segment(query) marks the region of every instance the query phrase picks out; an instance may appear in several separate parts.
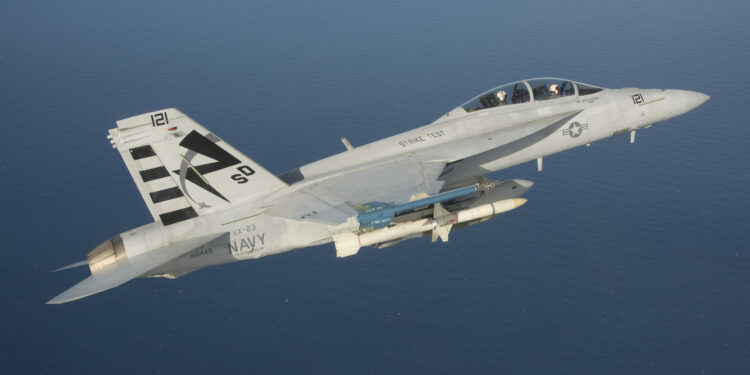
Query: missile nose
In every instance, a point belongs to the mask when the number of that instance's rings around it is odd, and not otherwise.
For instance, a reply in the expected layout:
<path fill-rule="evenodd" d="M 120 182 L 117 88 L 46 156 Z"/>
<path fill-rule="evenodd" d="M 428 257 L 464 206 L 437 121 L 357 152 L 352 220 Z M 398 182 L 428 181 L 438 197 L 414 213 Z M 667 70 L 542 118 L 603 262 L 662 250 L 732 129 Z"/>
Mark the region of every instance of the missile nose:
<path fill-rule="evenodd" d="M 514 207 L 515 208 L 517 208 L 523 205 L 527 202 L 527 199 L 525 198 L 515 198 L 513 199 L 512 199 Z"/>

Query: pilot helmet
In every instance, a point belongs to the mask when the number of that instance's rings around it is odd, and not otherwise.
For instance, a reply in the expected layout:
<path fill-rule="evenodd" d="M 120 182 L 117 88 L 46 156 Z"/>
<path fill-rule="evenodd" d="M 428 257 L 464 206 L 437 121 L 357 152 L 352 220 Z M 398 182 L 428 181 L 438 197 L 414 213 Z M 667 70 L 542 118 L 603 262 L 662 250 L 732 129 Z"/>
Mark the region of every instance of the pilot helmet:
<path fill-rule="evenodd" d="M 501 90 L 499 90 L 496 95 L 498 99 L 500 102 L 504 102 L 506 98 L 506 94 L 505 91 Z"/>
<path fill-rule="evenodd" d="M 551 84 L 549 87 L 549 91 L 552 93 L 557 94 L 559 94 L 558 84 Z"/>

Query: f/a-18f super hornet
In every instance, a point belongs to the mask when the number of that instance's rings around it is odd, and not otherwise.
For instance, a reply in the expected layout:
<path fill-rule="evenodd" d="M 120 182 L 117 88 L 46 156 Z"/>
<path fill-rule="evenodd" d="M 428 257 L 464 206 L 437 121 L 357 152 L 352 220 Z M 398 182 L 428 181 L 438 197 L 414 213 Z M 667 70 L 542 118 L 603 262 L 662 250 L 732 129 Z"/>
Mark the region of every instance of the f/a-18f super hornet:
<path fill-rule="evenodd" d="M 453 109 L 430 124 L 356 148 L 343 138 L 346 151 L 276 176 L 173 107 L 117 121 L 117 127 L 108 131 L 112 146 L 118 150 L 155 221 L 112 237 L 88 253 L 87 260 L 66 267 L 88 265 L 91 275 L 47 303 L 64 303 L 112 288 L 138 277 L 177 277 L 208 266 L 256 258 L 334 241 L 337 257 L 354 256 L 362 246 L 387 247 L 407 239 L 426 236 L 448 242 L 450 230 L 486 220 L 526 203 L 522 196 L 533 184 L 520 178 L 493 181 L 485 177 L 489 173 L 534 160 L 542 170 L 542 157 L 628 132 L 634 142 L 635 131 L 692 110 L 708 100 L 710 96 L 694 91 L 632 88 L 606 89 L 564 79 L 542 78 L 519 81 L 494 88 Z"/>

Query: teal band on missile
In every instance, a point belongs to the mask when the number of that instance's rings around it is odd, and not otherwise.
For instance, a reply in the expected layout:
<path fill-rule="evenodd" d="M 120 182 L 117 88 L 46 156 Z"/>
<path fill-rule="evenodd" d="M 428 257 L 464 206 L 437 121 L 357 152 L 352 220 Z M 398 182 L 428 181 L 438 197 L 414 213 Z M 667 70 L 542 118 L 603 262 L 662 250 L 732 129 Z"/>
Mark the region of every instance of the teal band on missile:
<path fill-rule="evenodd" d="M 366 230 L 377 229 L 387 227 L 396 215 L 414 210 L 422 207 L 426 207 L 475 193 L 480 190 L 480 184 L 470 186 L 449 191 L 425 198 L 412 201 L 395 206 L 382 202 L 370 202 L 357 208 L 359 214 L 357 218 L 360 224 L 361 229 Z"/>

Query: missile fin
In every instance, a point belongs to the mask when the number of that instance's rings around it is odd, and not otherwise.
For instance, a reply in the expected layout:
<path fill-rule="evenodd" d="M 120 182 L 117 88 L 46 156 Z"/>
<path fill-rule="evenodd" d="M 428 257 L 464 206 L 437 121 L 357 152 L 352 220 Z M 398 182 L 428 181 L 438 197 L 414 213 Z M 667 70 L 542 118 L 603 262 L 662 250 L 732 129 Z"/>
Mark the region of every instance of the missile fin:
<path fill-rule="evenodd" d="M 433 218 L 437 219 L 444 217 L 450 214 L 451 212 L 447 210 L 439 203 L 434 203 Z"/>
<path fill-rule="evenodd" d="M 445 224 L 447 225 L 438 226 L 433 229 L 432 236 L 432 242 L 436 242 L 438 238 L 440 238 L 442 242 L 448 242 L 450 230 L 452 229 L 453 224 Z"/>
<path fill-rule="evenodd" d="M 419 193 L 414 195 L 409 199 L 409 202 L 415 201 L 421 199 L 428 198 L 431 196 L 425 193 Z"/>
<path fill-rule="evenodd" d="M 345 257 L 351 256 L 357 254 L 361 246 L 359 238 L 356 234 L 347 232 L 338 234 L 332 236 L 335 245 L 336 251 L 336 256 L 340 258 Z"/>
<path fill-rule="evenodd" d="M 446 223 L 448 221 L 449 217 L 452 213 L 443 207 L 440 203 L 435 203 L 433 210 L 433 217 L 435 220 L 435 226 L 432 232 L 432 242 L 436 242 L 439 237 L 443 242 L 447 242 L 449 238 L 449 233 L 452 228 L 453 223 Z M 446 224 L 441 225 L 440 223 L 444 223 Z"/>

